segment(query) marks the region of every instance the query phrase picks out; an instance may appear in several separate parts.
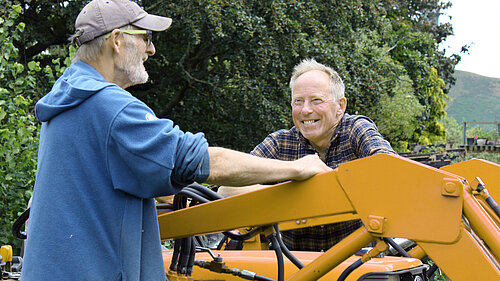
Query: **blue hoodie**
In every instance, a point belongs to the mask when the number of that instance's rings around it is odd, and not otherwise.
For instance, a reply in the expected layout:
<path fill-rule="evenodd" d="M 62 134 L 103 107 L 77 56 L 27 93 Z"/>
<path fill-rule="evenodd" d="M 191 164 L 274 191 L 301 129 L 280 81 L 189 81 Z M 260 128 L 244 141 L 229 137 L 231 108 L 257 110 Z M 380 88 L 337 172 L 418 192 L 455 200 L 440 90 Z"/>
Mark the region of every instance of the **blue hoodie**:
<path fill-rule="evenodd" d="M 173 194 L 192 181 L 203 182 L 207 179 L 209 171 L 208 144 L 202 133 L 194 134 L 182 132 L 171 120 L 156 118 L 153 111 L 143 103 L 115 84 L 109 83 L 90 65 L 80 61 L 70 66 L 56 82 L 52 90 L 36 104 L 36 116 L 42 123 L 39 148 L 37 173 L 30 215 L 22 276 L 22 281 L 62 280 L 66 281 L 85 280 L 165 280 L 157 218 L 154 197 Z"/>

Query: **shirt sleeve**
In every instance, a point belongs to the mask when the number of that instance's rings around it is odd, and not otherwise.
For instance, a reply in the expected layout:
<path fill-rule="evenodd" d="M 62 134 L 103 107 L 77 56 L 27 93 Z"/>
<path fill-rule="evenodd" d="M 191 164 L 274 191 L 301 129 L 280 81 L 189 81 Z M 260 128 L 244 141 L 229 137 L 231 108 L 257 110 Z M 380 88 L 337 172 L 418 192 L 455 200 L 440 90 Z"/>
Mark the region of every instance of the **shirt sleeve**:
<path fill-rule="evenodd" d="M 171 120 L 155 118 L 153 111 L 140 101 L 135 101 L 128 104 L 118 113 L 110 128 L 107 153 L 109 170 L 114 188 L 141 198 L 147 198 L 173 194 L 185 186 L 194 182 L 204 182 L 209 176 L 209 166 L 208 143 L 202 133 L 193 134 L 181 131 Z"/>
<path fill-rule="evenodd" d="M 355 152 L 359 158 L 366 157 L 372 155 L 383 153 L 390 154 L 395 154 L 395 152 L 392 148 L 389 142 L 382 137 L 373 121 L 366 117 L 360 115 L 360 118 L 357 118 L 354 122 L 351 134 L 352 138 L 352 147 L 356 148 Z"/>

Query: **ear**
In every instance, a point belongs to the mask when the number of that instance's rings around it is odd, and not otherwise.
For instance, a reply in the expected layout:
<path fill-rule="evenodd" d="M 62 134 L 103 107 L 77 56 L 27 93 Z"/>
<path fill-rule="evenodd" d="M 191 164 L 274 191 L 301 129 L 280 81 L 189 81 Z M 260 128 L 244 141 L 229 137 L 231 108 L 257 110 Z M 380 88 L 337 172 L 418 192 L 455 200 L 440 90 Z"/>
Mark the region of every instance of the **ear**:
<path fill-rule="evenodd" d="M 111 33 L 107 43 L 111 45 L 109 46 L 117 53 L 121 52 L 120 51 L 120 48 L 123 43 L 123 39 L 121 35 L 121 31 L 118 29 L 114 29 Z"/>
<path fill-rule="evenodd" d="M 345 111 L 347 106 L 347 99 L 345 97 L 341 97 L 338 101 L 339 107 L 337 111 L 337 115 L 341 115 L 344 114 Z"/>

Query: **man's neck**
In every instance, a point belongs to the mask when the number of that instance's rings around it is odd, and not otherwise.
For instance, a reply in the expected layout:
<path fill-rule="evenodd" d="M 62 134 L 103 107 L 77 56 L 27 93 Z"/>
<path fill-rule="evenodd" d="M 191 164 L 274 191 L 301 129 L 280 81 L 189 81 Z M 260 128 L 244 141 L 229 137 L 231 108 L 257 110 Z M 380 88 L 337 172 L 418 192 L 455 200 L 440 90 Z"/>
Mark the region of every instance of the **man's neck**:
<path fill-rule="evenodd" d="M 90 65 L 98 71 L 104 78 L 108 82 L 116 84 L 123 89 L 132 86 L 132 84 L 129 79 L 125 79 L 126 77 L 122 72 L 117 70 L 115 63 L 111 55 L 101 55 L 97 60 L 89 61 L 84 61 Z"/>
<path fill-rule="evenodd" d="M 338 120 L 340 121 L 336 124 L 329 130 L 330 134 L 327 136 L 323 138 L 318 142 L 313 142 L 315 141 L 309 140 L 311 144 L 319 154 L 320 159 L 324 161 L 326 161 L 326 154 L 329 147 L 336 132 L 338 127 L 342 120 Z"/>

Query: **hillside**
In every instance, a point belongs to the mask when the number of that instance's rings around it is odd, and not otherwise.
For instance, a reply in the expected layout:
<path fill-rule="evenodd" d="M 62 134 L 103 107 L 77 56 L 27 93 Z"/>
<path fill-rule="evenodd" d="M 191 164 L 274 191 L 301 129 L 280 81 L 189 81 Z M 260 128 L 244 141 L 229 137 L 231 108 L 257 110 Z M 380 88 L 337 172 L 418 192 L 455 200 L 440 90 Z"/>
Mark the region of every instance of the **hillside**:
<path fill-rule="evenodd" d="M 459 124 L 464 121 L 478 121 L 483 122 L 496 121 L 500 121 L 500 78 L 492 78 L 483 76 L 468 72 L 455 70 L 456 83 L 451 89 L 449 95 L 452 100 L 447 102 L 447 106 L 446 111 L 448 115 L 456 119 Z"/>

